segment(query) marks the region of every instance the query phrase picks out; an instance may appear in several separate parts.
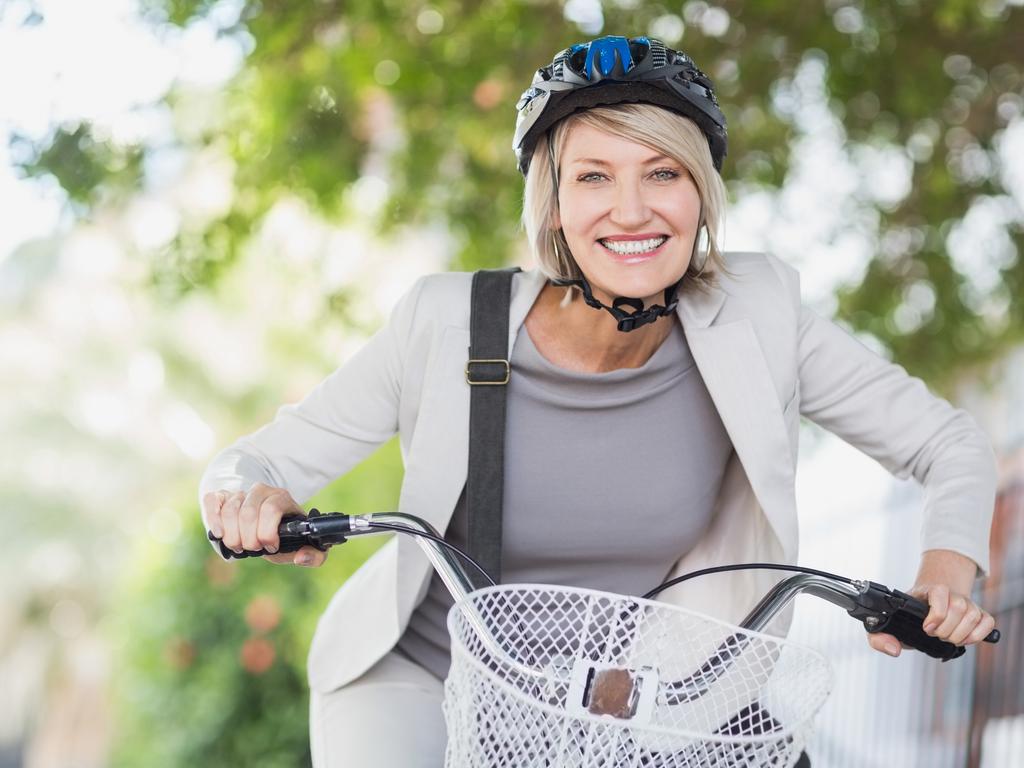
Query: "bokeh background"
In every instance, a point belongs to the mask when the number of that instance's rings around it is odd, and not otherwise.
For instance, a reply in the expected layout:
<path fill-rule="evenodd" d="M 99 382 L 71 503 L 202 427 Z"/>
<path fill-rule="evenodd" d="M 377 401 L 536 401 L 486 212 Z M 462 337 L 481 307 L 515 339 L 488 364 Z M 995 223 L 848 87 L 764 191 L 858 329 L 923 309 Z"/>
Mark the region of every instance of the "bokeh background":
<path fill-rule="evenodd" d="M 529 263 L 518 221 L 522 188 L 511 150 L 515 102 L 535 71 L 564 46 L 601 34 L 649 34 L 688 51 L 717 84 L 729 125 L 727 249 L 769 249 L 802 271 L 806 301 L 976 415 L 991 435 L 1003 468 L 992 578 L 982 595 L 1007 631 L 1003 645 L 943 666 L 870 657 L 856 626 L 801 606 L 796 632 L 830 653 L 840 679 L 812 754 L 818 766 L 936 765 L 1024 765 L 1024 674 L 1021 667 L 1024 537 L 1019 449 L 1024 432 L 1024 261 L 1024 3 L 1020 0 L 795 0 L 651 2 L 647 0 L 349 0 L 95 0 L 0 0 L 0 529 L 8 553 L 0 563 L 0 766 L 307 766 L 305 654 L 320 609 L 374 545 L 363 540 L 334 552 L 320 571 L 220 562 L 204 541 L 196 501 L 197 478 L 214 452 L 303 396 L 379 327 L 396 298 L 424 272 Z M 807 423 L 799 479 L 804 562 L 906 586 L 913 577 L 921 497 L 915 485 L 895 482 L 872 462 Z M 392 443 L 312 501 L 322 509 L 362 512 L 394 508 L 402 471 L 397 447 Z"/>

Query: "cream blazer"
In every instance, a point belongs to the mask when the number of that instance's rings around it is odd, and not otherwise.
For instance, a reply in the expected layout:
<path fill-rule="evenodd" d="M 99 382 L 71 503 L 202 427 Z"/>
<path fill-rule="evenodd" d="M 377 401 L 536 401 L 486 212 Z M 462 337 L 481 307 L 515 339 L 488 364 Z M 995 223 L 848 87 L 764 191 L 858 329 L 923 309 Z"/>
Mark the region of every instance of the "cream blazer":
<path fill-rule="evenodd" d="M 983 573 L 988 567 L 988 543 L 996 480 L 995 462 L 989 442 L 969 414 L 930 394 L 922 382 L 869 350 L 832 323 L 801 307 L 798 273 L 773 256 L 757 253 L 728 253 L 719 286 L 707 292 L 684 291 L 677 310 L 693 356 L 735 448 L 725 474 L 711 523 L 701 541 L 677 561 L 674 575 L 708 566 L 748 561 L 796 562 L 799 547 L 794 489 L 800 417 L 805 416 L 876 459 L 898 478 L 915 477 L 925 488 L 925 512 L 920 549 L 951 549 L 974 559 Z M 281 407 L 273 422 L 234 443 L 215 457 L 202 478 L 200 491 L 246 489 L 257 481 L 288 489 L 300 504 L 398 433 L 405 471 L 398 508 L 445 530 L 466 479 L 470 389 L 463 377 L 469 343 L 471 273 L 442 273 L 422 278 L 397 304 L 388 324 L 299 403 Z M 337 591 L 318 624 L 308 659 L 309 684 L 318 691 L 331 691 L 363 673 L 396 643 L 425 592 L 432 570 L 413 539 L 398 536 L 381 548 Z M 739 621 L 778 578 L 778 573 L 747 571 L 687 583 L 662 593 L 665 600 L 726 620 Z M 546 280 L 537 270 L 515 275 L 510 309 L 509 352 L 519 329 Z"/>

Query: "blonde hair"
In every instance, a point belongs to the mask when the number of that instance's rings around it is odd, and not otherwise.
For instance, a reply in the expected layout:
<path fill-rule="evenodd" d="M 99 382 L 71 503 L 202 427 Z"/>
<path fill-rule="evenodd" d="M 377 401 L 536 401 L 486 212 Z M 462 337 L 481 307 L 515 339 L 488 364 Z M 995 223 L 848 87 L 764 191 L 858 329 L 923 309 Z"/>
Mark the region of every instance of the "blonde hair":
<path fill-rule="evenodd" d="M 722 179 L 714 167 L 707 139 L 695 122 L 679 114 L 650 104 L 626 103 L 593 108 L 571 115 L 538 139 L 526 177 L 522 221 L 530 247 L 541 271 L 551 279 L 578 279 L 581 275 L 560 229 L 553 227 L 558 204 L 548 156 L 549 150 L 558 169 L 569 130 L 576 124 L 587 125 L 603 132 L 645 145 L 674 159 L 688 171 L 696 186 L 702 204 L 703 228 L 707 235 L 703 259 L 696 258 L 701 233 L 699 228 L 694 244 L 694 254 L 681 287 L 705 288 L 714 283 L 717 271 L 725 272 L 718 236 L 724 217 L 726 194 Z"/>

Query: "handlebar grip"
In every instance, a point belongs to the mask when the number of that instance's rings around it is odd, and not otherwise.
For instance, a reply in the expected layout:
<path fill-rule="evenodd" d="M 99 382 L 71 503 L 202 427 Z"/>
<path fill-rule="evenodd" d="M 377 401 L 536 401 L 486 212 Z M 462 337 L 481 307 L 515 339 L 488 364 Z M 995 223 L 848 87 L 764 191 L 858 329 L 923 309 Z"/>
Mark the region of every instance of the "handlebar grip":
<path fill-rule="evenodd" d="M 219 539 L 214 536 L 212 532 L 208 532 L 208 540 L 217 542 L 221 555 L 226 559 L 241 559 L 264 556 L 270 554 L 277 554 L 294 552 L 306 545 L 317 547 L 315 543 L 310 541 L 308 537 L 294 530 L 294 526 L 288 524 L 293 521 L 305 519 L 303 515 L 294 514 L 283 517 L 279 524 L 279 548 L 276 553 L 270 553 L 266 549 L 254 550 L 247 550 L 237 553 L 230 549 Z"/>
<path fill-rule="evenodd" d="M 892 612 L 887 619 L 868 629 L 869 632 L 884 632 L 892 635 L 903 644 L 933 657 L 946 661 L 957 658 L 965 653 L 965 648 L 927 634 L 923 628 L 923 622 L 928 610 L 927 606 L 915 600 L 920 605 L 924 605 L 923 613 L 915 607 L 904 606 Z"/>
<path fill-rule="evenodd" d="M 884 620 L 867 629 L 871 632 L 885 632 L 892 635 L 909 647 L 919 650 L 930 656 L 947 661 L 963 655 L 965 648 L 927 634 L 923 628 L 923 623 L 930 610 L 928 604 L 910 595 L 897 590 L 891 590 L 895 610 Z M 995 629 L 984 638 L 984 642 L 995 643 L 1000 639 L 1000 631 Z"/>

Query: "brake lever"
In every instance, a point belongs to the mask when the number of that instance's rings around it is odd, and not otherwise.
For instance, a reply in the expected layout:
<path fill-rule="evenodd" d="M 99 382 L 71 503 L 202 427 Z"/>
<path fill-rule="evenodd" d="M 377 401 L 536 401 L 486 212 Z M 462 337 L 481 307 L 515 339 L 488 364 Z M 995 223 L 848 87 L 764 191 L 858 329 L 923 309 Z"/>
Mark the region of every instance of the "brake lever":
<path fill-rule="evenodd" d="M 849 615 L 861 621 L 869 633 L 885 632 L 894 636 L 904 645 L 945 661 L 957 658 L 965 653 L 965 648 L 929 635 L 923 630 L 923 623 L 929 611 L 929 605 L 908 594 L 875 582 L 858 582 L 859 595 L 853 598 L 855 606 L 848 611 Z M 995 629 L 983 640 L 990 643 L 997 643 L 1002 633 Z"/>

